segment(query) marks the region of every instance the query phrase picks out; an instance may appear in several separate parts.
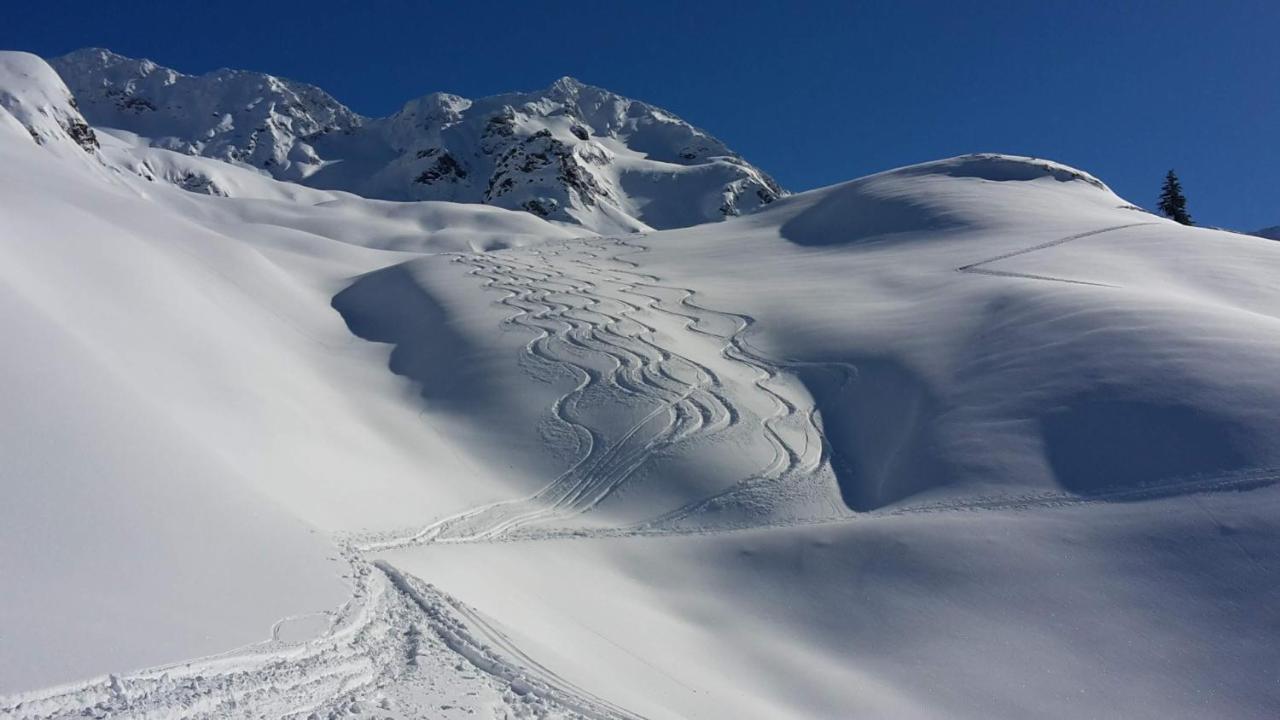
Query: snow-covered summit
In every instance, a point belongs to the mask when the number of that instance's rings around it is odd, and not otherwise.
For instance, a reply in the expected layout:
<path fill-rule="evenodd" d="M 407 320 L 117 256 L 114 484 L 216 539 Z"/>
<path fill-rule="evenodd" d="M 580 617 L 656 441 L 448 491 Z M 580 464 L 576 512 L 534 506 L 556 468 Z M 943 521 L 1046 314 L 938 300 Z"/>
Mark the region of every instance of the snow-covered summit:
<path fill-rule="evenodd" d="M 566 77 L 539 91 L 505 94 L 474 100 L 437 92 L 410 101 L 390 117 L 373 119 L 359 116 L 319 88 L 259 73 L 222 69 L 197 77 L 100 49 L 84 49 L 50 61 L 75 93 L 91 123 L 133 132 L 159 147 L 251 166 L 280 179 L 389 200 L 445 200 L 491 204 L 605 232 L 681 227 L 735 216 L 770 203 L 785 193 L 769 176 L 748 163 L 713 136 L 666 111 Z"/>
<path fill-rule="evenodd" d="M 1055 214 L 1067 203 L 1104 211 L 1122 208 L 1137 216 L 1141 210 L 1115 194 L 1105 184 L 1085 171 L 1044 159 L 996 153 L 980 153 L 954 157 L 897 168 L 835 185 L 789 196 L 751 218 L 756 224 L 779 225 L 786 240 L 804 246 L 851 244 L 869 239 L 881 242 L 890 237 L 915 237 L 917 233 L 967 230 L 1036 222 L 1038 217 Z M 1017 203 L 1008 202 L 1010 196 L 1020 197 Z"/>
<path fill-rule="evenodd" d="M 1109 188 L 1101 181 L 1085 171 L 1057 162 L 1040 158 L 988 152 L 968 154 L 909 166 L 886 172 L 905 176 L 944 175 L 951 177 L 974 178 L 996 182 L 1013 181 L 1025 181 L 1049 178 L 1062 182 L 1080 181 L 1110 193 Z"/>

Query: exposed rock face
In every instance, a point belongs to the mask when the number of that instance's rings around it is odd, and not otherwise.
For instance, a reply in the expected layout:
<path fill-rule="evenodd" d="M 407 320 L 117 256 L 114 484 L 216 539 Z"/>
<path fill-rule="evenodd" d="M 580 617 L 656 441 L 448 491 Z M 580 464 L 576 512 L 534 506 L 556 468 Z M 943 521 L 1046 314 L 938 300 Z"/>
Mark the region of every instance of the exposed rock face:
<path fill-rule="evenodd" d="M 705 132 L 660 109 L 564 77 L 542 91 L 501 95 L 473 101 L 443 92 L 412 100 L 392 116 L 373 120 L 356 114 L 319 88 L 258 73 L 222 69 L 197 77 L 99 49 L 85 49 L 51 61 L 80 100 L 86 116 L 95 125 L 120 128 L 148 138 L 155 146 L 254 167 L 277 178 L 384 199 L 477 202 L 526 211 L 603 233 L 691 225 L 751 211 L 786 194 L 773 180 Z"/>

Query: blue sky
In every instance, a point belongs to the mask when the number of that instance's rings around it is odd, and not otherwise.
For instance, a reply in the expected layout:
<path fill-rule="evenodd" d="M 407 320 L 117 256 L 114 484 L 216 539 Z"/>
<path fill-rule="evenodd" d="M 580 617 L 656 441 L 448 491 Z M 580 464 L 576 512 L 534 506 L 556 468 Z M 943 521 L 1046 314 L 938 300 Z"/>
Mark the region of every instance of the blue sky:
<path fill-rule="evenodd" d="M 266 71 L 319 85 L 364 115 L 389 114 L 407 99 L 439 89 L 469 96 L 542 87 L 564 74 L 667 108 L 713 133 L 796 191 L 919 161 L 974 151 L 1000 151 L 1052 158 L 1089 170 L 1133 202 L 1152 207 L 1165 170 L 1177 168 L 1198 223 L 1251 229 L 1280 221 L 1280 2 L 1239 0 L 1136 2 L 717 2 L 406 2 L 68 2 L 10 3 L 0 26 L 0 46 L 51 56 L 85 46 L 101 46 L 193 73 L 225 66 Z"/>

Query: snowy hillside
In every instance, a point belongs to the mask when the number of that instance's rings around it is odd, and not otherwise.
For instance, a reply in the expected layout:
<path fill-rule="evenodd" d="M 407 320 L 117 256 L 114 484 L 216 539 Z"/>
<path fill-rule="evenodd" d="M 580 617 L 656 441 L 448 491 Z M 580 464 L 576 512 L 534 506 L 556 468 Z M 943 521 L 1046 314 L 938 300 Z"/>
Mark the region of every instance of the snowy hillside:
<path fill-rule="evenodd" d="M 71 93 L 51 68 L 39 58 L 23 53 L 5 53 L 0 59 L 0 108 L 5 111 L 0 117 L 5 132 L 26 132 L 36 144 L 49 147 L 55 154 L 81 156 L 80 152 L 68 149 L 72 146 L 92 156 L 99 146 L 96 136 L 81 114 Z"/>
<path fill-rule="evenodd" d="M 440 200 L 492 204 L 605 233 L 687 226 L 738 215 L 775 201 L 783 192 L 766 174 L 748 164 L 716 139 L 663 110 L 564 77 L 542 91 L 471 100 L 440 92 L 411 101 L 389 118 L 362 118 L 318 88 L 259 73 L 223 69 L 195 77 L 99 49 L 86 49 L 52 60 L 93 125 L 121 129 L 149 139 L 157 147 L 242 164 L 283 180 L 389 200 Z M 228 189 L 210 185 L 207 191 L 226 195 Z"/>
<path fill-rule="evenodd" d="M 295 105 L 273 109 L 272 172 L 229 154 L 249 147 L 237 120 L 198 141 L 171 134 L 169 100 L 234 72 L 189 79 L 151 66 L 156 95 L 124 90 L 142 66 L 127 60 L 95 104 L 76 96 L 90 122 L 125 96 L 150 99 L 155 126 L 87 127 L 58 75 L 33 55 L 0 52 L 0 324 L 5 337 L 0 410 L 0 718 L 415 718 L 1264 718 L 1275 714 L 1280 606 L 1280 243 L 1176 224 L 1136 209 L 1087 172 L 1045 160 L 984 153 L 915 165 L 776 200 L 754 213 L 689 227 L 582 237 L 583 228 L 488 204 L 368 198 L 336 188 L 341 167 L 369 161 L 361 183 L 410 176 L 409 155 L 377 155 L 377 143 L 436 127 L 439 156 L 482 163 L 467 137 L 497 116 L 502 154 L 564 141 L 577 121 L 608 155 L 599 184 L 628 192 L 589 209 L 571 187 L 561 208 L 593 230 L 689 224 L 684 186 L 732 166 L 716 144 L 685 165 L 663 155 L 692 129 L 620 107 L 603 92 L 563 81 L 545 93 L 472 102 L 436 95 L 385 121 L 345 116 L 318 90 L 254 78 Z M 551 170 L 530 168 L 528 186 L 556 192 Z M 293 129 L 351 122 L 308 140 Z M 636 180 L 660 161 L 680 170 Z"/>

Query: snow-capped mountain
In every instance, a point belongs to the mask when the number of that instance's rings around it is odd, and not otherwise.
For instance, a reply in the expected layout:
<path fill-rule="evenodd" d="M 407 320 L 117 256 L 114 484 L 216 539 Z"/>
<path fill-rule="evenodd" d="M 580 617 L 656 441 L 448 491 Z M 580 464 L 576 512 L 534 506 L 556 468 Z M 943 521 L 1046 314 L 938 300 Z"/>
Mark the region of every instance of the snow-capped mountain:
<path fill-rule="evenodd" d="M 1089 173 L 1043 159 L 982 153 L 914 165 L 783 198 L 748 216 L 669 230 L 599 237 L 528 213 L 479 203 L 386 201 L 276 179 L 250 162 L 206 158 L 207 148 L 84 123 L 64 82 L 37 56 L 0 52 L 0 546 L 0 718 L 118 717 L 175 720 L 510 718 L 609 720 L 716 718 L 1265 718 L 1279 705 L 1280 511 L 1280 243 L 1180 224 L 1138 210 Z M 406 156 L 326 155 L 327 142 L 384 142 L 443 127 L 426 175 L 461 192 L 474 153 L 451 134 L 482 103 L 435 95 L 396 116 L 405 126 L 358 118 L 315 139 L 259 133 L 309 146 L 280 156 L 308 182 L 363 159 L 385 173 Z M 577 99 L 573 119 L 495 100 L 493 174 L 554 188 L 556 123 L 608 126 L 582 105 L 593 90 L 562 84 Z M 347 122 L 310 91 L 289 87 L 299 104 L 270 122 L 295 129 Z M 614 168 L 659 152 L 636 141 L 654 125 L 619 126 Z M 654 192 L 688 179 L 654 176 Z"/>
<path fill-rule="evenodd" d="M 773 180 L 715 138 L 666 111 L 565 77 L 543 90 L 473 100 L 438 92 L 411 101 L 387 118 L 363 118 L 320 89 L 265 74 L 225 69 L 194 76 L 99 49 L 84 49 L 50 61 L 78 99 L 83 113 L 94 125 L 125 130 L 147 139 L 153 146 L 254 167 L 278 179 L 388 200 L 445 200 L 484 204 L 525 211 L 599 232 L 622 232 L 687 226 L 731 217 L 770 204 L 784 193 Z M 226 195 L 215 183 L 194 183 L 201 190 Z"/>

